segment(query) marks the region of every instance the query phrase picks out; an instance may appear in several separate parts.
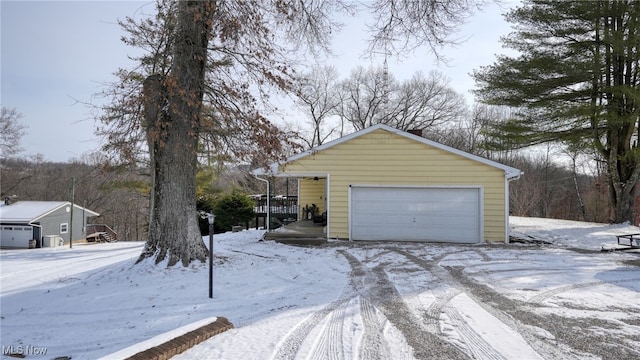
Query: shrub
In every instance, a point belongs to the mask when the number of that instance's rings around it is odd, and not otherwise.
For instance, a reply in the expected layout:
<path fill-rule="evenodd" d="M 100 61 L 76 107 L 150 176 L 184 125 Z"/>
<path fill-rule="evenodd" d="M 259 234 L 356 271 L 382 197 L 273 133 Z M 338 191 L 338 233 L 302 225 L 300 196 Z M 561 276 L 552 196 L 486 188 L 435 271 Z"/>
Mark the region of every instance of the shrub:
<path fill-rule="evenodd" d="M 216 227 L 224 231 L 230 231 L 234 225 L 243 225 L 249 221 L 254 217 L 254 201 L 247 195 L 239 191 L 234 190 L 231 194 L 223 195 L 215 204 L 213 210 L 216 217 L 215 220 Z"/>

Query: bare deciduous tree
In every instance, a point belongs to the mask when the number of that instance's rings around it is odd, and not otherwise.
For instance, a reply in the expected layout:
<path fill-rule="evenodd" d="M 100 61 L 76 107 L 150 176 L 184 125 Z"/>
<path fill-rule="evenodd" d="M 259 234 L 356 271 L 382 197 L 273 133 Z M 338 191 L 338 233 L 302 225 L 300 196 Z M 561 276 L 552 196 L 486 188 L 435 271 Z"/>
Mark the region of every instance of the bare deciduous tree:
<path fill-rule="evenodd" d="M 356 130 L 360 130 L 375 124 L 381 123 L 404 130 L 417 129 L 423 130 L 462 118 L 466 112 L 466 105 L 463 97 L 448 86 L 449 80 L 440 73 L 433 71 L 426 78 L 422 73 L 418 72 L 408 81 L 400 83 L 391 74 L 385 75 L 383 68 L 366 69 L 359 67 L 353 70 L 349 78 L 342 83 L 341 96 L 343 103 L 341 108 L 344 119 L 351 123 Z"/>
<path fill-rule="evenodd" d="M 467 108 L 464 97 L 448 86 L 449 80 L 441 73 L 432 70 L 426 78 L 421 72 L 415 73 L 410 80 L 402 83 L 396 91 L 390 94 L 391 97 L 387 117 L 388 124 L 402 130 L 417 129 L 421 130 L 461 120 L 467 112 Z"/>
<path fill-rule="evenodd" d="M 377 0 L 367 6 L 374 16 L 374 22 L 370 24 L 369 29 L 372 35 L 369 44 L 370 53 L 381 50 L 395 54 L 404 54 L 421 47 L 427 47 L 440 59 L 439 51 L 445 46 L 458 43 L 460 40 L 453 37 L 458 30 L 460 25 L 476 10 L 481 8 L 487 1 L 483 0 L 425 0 L 403 1 Z"/>
<path fill-rule="evenodd" d="M 181 261 L 185 267 L 193 260 L 205 261 L 207 250 L 202 240 L 196 216 L 196 188 L 197 156 L 205 81 L 209 36 L 216 4 L 211 1 L 183 1 L 178 3 L 175 36 L 171 69 L 167 75 L 153 74 L 145 79 L 143 88 L 147 141 L 149 147 L 152 173 L 151 184 L 149 238 L 139 260 L 151 257 L 158 263 L 168 258 L 169 267 Z"/>
<path fill-rule="evenodd" d="M 178 2 L 167 0 L 158 3 L 158 16 L 138 23 L 129 19 L 121 23 L 130 36 L 124 39 L 131 45 L 143 47 L 146 52 L 135 71 L 119 71 L 122 86 L 114 86 L 109 94 L 114 101 L 102 118 L 105 127 L 102 133 L 109 137 L 112 148 L 118 150 L 124 159 L 135 162 L 149 158 L 152 188 L 150 208 L 149 239 L 140 259 L 153 257 L 157 263 L 167 259 L 170 266 L 180 261 L 185 266 L 194 260 L 202 261 L 208 256 L 196 222 L 195 181 L 199 153 L 204 149 L 215 149 L 217 158 L 224 153 L 253 161 L 260 156 L 273 158 L 288 141 L 258 110 L 258 100 L 266 101 L 272 89 L 289 90 L 293 89 L 293 72 L 290 67 L 290 51 L 276 40 L 276 35 L 299 30 L 304 22 L 307 29 L 327 26 L 324 20 L 314 25 L 318 12 L 328 9 L 312 3 L 301 4 L 297 2 L 187 1 Z M 323 36 L 307 44 L 322 44 L 328 31 L 309 30 L 305 37 Z M 145 157 L 144 143 L 150 152 Z M 283 25 L 272 30 L 274 23 Z"/>
<path fill-rule="evenodd" d="M 122 71 L 123 86 L 111 93 L 114 103 L 107 111 L 103 132 L 114 146 L 120 148 L 124 158 L 138 161 L 145 158 L 144 145 L 148 145 L 152 184 L 149 230 L 149 239 L 140 259 L 153 257 L 157 263 L 168 258 L 169 266 L 179 262 L 186 266 L 193 260 L 204 260 L 207 256 L 195 219 L 195 177 L 198 155 L 204 140 L 211 141 L 221 139 L 232 140 L 224 144 L 239 144 L 238 138 L 251 141 L 249 148 L 262 150 L 251 154 L 268 156 L 277 154 L 284 139 L 259 111 L 258 101 L 265 103 L 272 89 L 292 91 L 294 55 L 299 48 L 315 50 L 327 48 L 329 34 L 339 28 L 329 14 L 337 9 L 351 9 L 347 1 L 333 0 L 315 2 L 270 0 L 250 2 L 244 1 L 181 1 L 161 0 L 158 7 L 160 16 L 143 25 L 132 25 L 131 45 L 145 47 L 149 51 L 137 72 Z M 446 13 L 470 10 L 459 6 L 471 1 L 454 0 L 451 6 L 437 6 L 423 19 L 406 12 L 398 13 L 419 26 L 443 18 L 457 23 L 462 18 Z M 408 34 L 417 39 L 417 43 L 428 44 L 440 41 L 424 31 Z M 441 24 L 435 23 L 432 29 L 436 34 Z M 289 39 L 289 43 L 283 44 L 281 38 Z M 440 2 L 429 0 L 434 6 Z"/>
<path fill-rule="evenodd" d="M 321 145 L 327 138 L 331 136 L 336 129 L 335 127 L 328 126 L 328 116 L 337 115 L 340 104 L 340 100 L 337 89 L 338 85 L 338 73 L 335 67 L 331 66 L 325 66 L 323 67 L 315 67 L 309 72 L 301 76 L 299 82 L 299 89 L 297 92 L 297 105 L 310 117 L 313 133 L 310 141 L 305 139 L 309 148 Z"/>
<path fill-rule="evenodd" d="M 0 155 L 5 158 L 19 153 L 23 150 L 20 145 L 20 142 L 25 133 L 26 126 L 20 122 L 22 115 L 14 108 L 10 108 L 2 107 L 0 115 Z"/>
<path fill-rule="evenodd" d="M 395 78 L 390 75 L 385 80 L 384 71 L 381 67 L 373 69 L 368 69 L 360 66 L 351 71 L 349 78 L 343 81 L 340 88 L 342 101 L 341 116 L 357 130 L 360 130 L 375 124 L 386 122 L 385 116 L 387 112 L 385 109 L 385 102 L 388 98 L 388 89 L 397 86 Z"/>

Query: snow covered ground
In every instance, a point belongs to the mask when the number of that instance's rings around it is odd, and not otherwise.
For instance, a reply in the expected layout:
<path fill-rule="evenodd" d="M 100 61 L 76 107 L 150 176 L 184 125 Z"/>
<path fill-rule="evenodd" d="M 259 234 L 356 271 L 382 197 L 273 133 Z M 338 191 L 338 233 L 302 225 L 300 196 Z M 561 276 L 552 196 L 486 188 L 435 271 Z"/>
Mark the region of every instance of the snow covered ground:
<path fill-rule="evenodd" d="M 195 264 L 188 268 L 155 266 L 149 262 L 133 265 L 144 244 L 129 242 L 27 250 L 0 250 L 0 341 L 3 359 L 9 353 L 24 353 L 28 358 L 121 359 L 223 316 L 228 318 L 236 327 L 178 355 L 177 359 L 405 359 L 441 358 L 526 359 L 640 358 L 640 254 L 627 252 L 601 252 L 602 244 L 615 244 L 615 234 L 640 233 L 638 227 L 516 217 L 511 219 L 513 233 L 551 242 L 551 244 L 509 244 L 454 245 L 413 243 L 356 243 L 332 242 L 330 246 L 313 248 L 296 247 L 260 241 L 263 231 L 248 231 L 215 235 L 214 299 L 208 299 L 208 264 Z"/>

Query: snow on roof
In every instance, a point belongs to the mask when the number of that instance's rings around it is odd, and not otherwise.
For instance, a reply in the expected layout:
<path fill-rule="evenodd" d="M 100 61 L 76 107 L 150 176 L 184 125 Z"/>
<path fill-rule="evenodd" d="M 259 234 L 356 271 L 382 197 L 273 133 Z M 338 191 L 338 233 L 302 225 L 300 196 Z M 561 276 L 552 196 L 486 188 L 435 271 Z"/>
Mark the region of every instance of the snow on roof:
<path fill-rule="evenodd" d="M 56 210 L 64 206 L 70 205 L 70 202 L 66 201 L 19 201 L 10 205 L 0 204 L 0 222 L 30 222 L 35 221 L 51 212 Z M 74 207 L 87 212 L 89 216 L 98 216 L 99 214 L 74 204 Z"/>

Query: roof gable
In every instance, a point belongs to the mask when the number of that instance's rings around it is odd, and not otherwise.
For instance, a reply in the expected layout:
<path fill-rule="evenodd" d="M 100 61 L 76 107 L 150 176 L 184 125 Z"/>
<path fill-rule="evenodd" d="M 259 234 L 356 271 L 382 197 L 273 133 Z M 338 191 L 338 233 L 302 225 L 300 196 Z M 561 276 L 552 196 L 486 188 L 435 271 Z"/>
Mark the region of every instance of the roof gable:
<path fill-rule="evenodd" d="M 278 162 L 271 164 L 268 171 L 264 169 L 257 169 L 252 172 L 255 175 L 278 175 L 280 166 L 306 157 L 336 146 L 379 130 L 383 130 L 435 148 L 453 154 L 502 170 L 504 172 L 507 179 L 517 178 L 521 175 L 521 171 L 515 168 L 504 165 L 497 162 L 474 155 L 416 135 L 382 124 L 378 124 L 367 128 L 332 141 L 311 149 L 292 156 L 282 162 Z"/>

